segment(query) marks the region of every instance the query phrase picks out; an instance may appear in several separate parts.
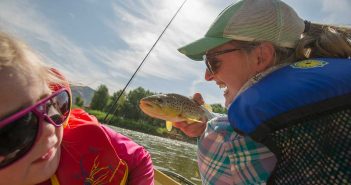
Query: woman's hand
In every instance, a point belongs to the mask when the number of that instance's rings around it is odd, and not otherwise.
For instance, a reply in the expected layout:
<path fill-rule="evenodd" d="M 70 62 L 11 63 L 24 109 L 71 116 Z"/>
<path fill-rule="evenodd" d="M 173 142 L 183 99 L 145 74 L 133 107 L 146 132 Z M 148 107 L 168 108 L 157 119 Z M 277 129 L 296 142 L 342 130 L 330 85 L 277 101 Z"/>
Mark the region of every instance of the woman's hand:
<path fill-rule="evenodd" d="M 173 126 L 180 129 L 182 131 L 188 136 L 191 137 L 199 137 L 204 131 L 205 130 L 207 121 L 205 122 L 199 123 L 189 124 L 186 122 L 179 122 L 173 123 Z M 195 93 L 192 98 L 194 101 L 200 105 L 204 105 L 204 101 L 200 93 Z"/>
<path fill-rule="evenodd" d="M 188 136 L 191 137 L 197 137 L 201 136 L 204 131 L 206 127 L 206 123 L 199 123 L 189 124 L 185 122 L 175 122 L 174 124 L 173 122 L 173 127 L 179 128 L 182 131 Z"/>

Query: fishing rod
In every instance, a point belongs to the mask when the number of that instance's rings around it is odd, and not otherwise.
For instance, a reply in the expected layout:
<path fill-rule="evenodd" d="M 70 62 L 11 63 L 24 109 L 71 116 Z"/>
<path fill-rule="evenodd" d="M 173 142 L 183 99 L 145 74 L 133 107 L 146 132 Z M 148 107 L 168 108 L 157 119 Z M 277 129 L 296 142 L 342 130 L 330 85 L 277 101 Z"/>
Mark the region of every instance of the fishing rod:
<path fill-rule="evenodd" d="M 180 10 L 183 6 L 187 0 L 184 0 L 183 2 L 174 15 L 165 28 L 159 36 L 144 58 L 127 83 L 124 87 L 120 94 L 118 95 L 117 99 L 116 99 L 111 107 L 107 113 L 104 119 L 104 123 L 108 124 L 110 120 L 107 119 L 110 113 L 113 114 L 114 114 L 117 109 L 117 104 L 121 96 L 122 96 L 126 89 L 129 85 L 132 80 L 135 76 L 151 52 L 165 32 Z"/>

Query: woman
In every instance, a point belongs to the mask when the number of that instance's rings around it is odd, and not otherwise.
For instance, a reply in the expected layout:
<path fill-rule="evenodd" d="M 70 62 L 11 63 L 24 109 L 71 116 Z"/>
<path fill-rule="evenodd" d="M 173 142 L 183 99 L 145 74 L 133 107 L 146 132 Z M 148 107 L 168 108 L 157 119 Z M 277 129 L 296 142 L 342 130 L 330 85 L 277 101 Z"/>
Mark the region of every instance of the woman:
<path fill-rule="evenodd" d="M 69 86 L 62 76 L 56 70 L 46 67 L 41 61 L 27 46 L 4 33 L 0 33 L 0 146 L 0 184 L 10 184 L 14 185 L 29 184 L 55 185 L 88 184 L 153 184 L 153 168 L 150 155 L 145 149 L 124 136 L 103 125 L 99 124 L 96 118 L 79 109 L 71 110 L 71 96 Z"/>
<path fill-rule="evenodd" d="M 233 143 L 238 142 L 241 147 L 253 146 L 253 141 L 246 136 L 228 137 L 229 133 L 233 135 L 238 135 L 235 131 L 250 134 L 258 125 L 249 125 L 254 121 L 260 121 L 261 117 L 266 116 L 264 108 L 257 108 L 259 100 L 265 99 L 254 86 L 261 83 L 263 79 L 276 71 L 282 71 L 288 65 L 301 60 L 320 57 L 327 58 L 343 58 L 345 64 L 351 55 L 350 30 L 346 28 L 311 23 L 300 18 L 293 9 L 283 2 L 278 0 L 243 0 L 228 7 L 220 14 L 211 26 L 204 37 L 179 49 L 179 51 L 194 60 L 204 60 L 207 67 L 204 78 L 208 81 L 213 81 L 221 88 L 225 88 L 224 94 L 225 104 L 229 109 L 230 127 L 228 122 L 222 124 L 226 131 L 210 129 L 212 135 L 221 135 L 221 142 Z M 217 128 L 209 122 L 206 131 L 204 124 L 194 125 L 186 125 L 182 123 L 178 123 L 174 126 L 178 127 L 190 136 L 200 136 L 198 157 L 200 170 L 205 184 L 213 184 L 225 175 L 232 180 L 222 181 L 228 184 L 258 184 L 257 178 L 265 182 L 267 178 L 266 172 L 271 173 L 275 164 L 267 147 L 259 144 L 254 145 L 258 152 L 241 159 L 240 155 L 236 155 L 236 147 L 229 148 L 230 145 L 219 147 L 216 141 L 209 144 L 204 144 L 210 128 Z M 219 156 L 233 164 L 229 166 L 222 165 L 224 170 L 214 165 L 214 161 L 218 161 Z M 270 161 L 271 167 L 263 169 L 262 174 L 256 173 L 261 167 L 262 159 Z M 279 86 L 269 86 L 264 89 L 267 93 L 274 92 Z M 216 154 L 210 153 L 211 147 L 216 147 Z M 284 90 L 289 91 L 282 81 L 280 85 Z M 279 104 L 279 100 L 272 98 L 273 104 Z M 238 168 L 244 168 L 246 173 L 242 173 Z M 305 61 L 303 65 L 310 65 L 310 61 Z M 231 150 L 233 157 L 228 157 Z M 286 83 L 292 79 L 284 79 Z M 317 60 L 318 64 L 325 64 Z M 227 153 L 221 151 L 226 149 Z M 265 155 L 269 157 L 258 157 Z M 335 63 L 333 60 L 328 63 Z"/>

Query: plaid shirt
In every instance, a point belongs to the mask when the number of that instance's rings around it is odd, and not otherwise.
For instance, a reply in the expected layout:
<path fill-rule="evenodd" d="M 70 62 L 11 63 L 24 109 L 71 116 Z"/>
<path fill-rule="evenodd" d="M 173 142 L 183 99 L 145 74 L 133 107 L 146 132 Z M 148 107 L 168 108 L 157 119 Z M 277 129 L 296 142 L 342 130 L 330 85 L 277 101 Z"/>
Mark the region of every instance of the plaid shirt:
<path fill-rule="evenodd" d="M 217 117 L 208 122 L 207 128 L 202 136 L 198 139 L 198 163 L 203 185 L 209 184 L 224 185 L 230 184 L 241 185 L 266 184 L 269 176 L 275 165 L 276 161 L 274 154 L 269 151 L 269 149 L 247 137 L 242 136 L 235 132 L 230 125 L 226 116 L 220 116 L 222 117 Z"/>

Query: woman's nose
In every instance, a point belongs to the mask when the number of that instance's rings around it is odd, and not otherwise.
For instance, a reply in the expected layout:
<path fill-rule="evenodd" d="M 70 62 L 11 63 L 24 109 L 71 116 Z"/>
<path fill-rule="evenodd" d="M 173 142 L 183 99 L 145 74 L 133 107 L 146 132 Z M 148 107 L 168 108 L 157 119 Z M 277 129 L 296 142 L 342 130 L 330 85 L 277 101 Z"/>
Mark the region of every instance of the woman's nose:
<path fill-rule="evenodd" d="M 205 80 L 209 81 L 213 80 L 213 74 L 207 69 L 206 68 L 205 75 Z"/>

